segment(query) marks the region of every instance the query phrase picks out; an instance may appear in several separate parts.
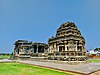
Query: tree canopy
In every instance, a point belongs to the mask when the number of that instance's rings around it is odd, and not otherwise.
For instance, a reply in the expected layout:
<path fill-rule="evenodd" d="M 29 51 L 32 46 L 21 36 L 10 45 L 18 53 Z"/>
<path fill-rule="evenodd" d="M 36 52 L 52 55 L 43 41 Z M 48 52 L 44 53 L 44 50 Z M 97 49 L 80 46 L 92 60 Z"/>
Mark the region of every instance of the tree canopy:
<path fill-rule="evenodd" d="M 94 50 L 99 51 L 100 51 L 100 48 L 97 48 Z"/>

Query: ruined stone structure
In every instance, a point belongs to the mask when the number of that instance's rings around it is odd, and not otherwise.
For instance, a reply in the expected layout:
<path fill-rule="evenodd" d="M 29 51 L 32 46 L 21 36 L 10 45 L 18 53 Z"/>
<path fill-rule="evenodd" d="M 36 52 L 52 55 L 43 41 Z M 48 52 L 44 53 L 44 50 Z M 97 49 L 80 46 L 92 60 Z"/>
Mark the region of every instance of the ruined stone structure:
<path fill-rule="evenodd" d="M 14 52 L 14 56 L 18 58 L 27 58 L 38 57 L 42 57 L 44 55 L 46 54 L 43 54 L 47 52 L 48 45 L 44 43 L 36 43 L 35 41 L 35 43 L 27 41 L 28 40 L 19 40 L 15 42 L 14 45 L 15 45 Z"/>
<path fill-rule="evenodd" d="M 87 60 L 85 46 L 85 40 L 83 36 L 81 34 L 81 32 L 80 32 L 75 24 L 71 22 L 67 22 L 65 23 L 64 23 L 58 28 L 56 32 L 56 36 L 54 37 L 49 38 L 48 42 L 49 46 L 48 57 L 48 59 L 59 60 L 74 61 L 85 61 Z"/>
<path fill-rule="evenodd" d="M 29 58 L 27 59 L 31 58 L 29 59 L 33 58 L 40 59 L 46 59 L 44 58 L 51 60 L 58 60 L 69 61 L 67 62 L 72 61 L 72 62 L 75 61 L 87 61 L 87 59 L 85 47 L 85 40 L 83 36 L 81 34 L 81 32 L 80 32 L 75 24 L 71 22 L 68 22 L 64 23 L 58 28 L 56 32 L 56 36 L 54 38 L 52 35 L 52 37 L 48 39 L 48 45 L 44 43 L 36 43 L 30 42 L 26 40 L 20 40 L 16 41 L 14 45 L 15 45 L 14 52 L 14 56 L 20 58 Z"/>

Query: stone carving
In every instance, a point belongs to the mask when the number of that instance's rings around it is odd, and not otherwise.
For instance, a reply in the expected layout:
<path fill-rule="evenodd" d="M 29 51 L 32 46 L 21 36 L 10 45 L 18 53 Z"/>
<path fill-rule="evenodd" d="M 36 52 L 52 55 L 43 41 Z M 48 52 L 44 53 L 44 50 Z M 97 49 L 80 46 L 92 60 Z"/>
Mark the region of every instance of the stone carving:
<path fill-rule="evenodd" d="M 49 46 L 50 47 L 55 44 L 56 44 L 56 51 L 54 48 L 50 49 L 49 47 L 49 51 L 48 55 L 49 59 L 53 59 L 57 59 L 59 57 L 55 58 L 56 56 L 56 54 L 53 55 L 55 55 L 54 58 L 52 57 L 54 56 L 49 56 L 49 54 L 58 53 L 58 51 L 60 55 L 59 59 L 64 60 L 70 61 L 68 60 L 73 61 L 85 61 L 87 58 L 85 52 L 86 54 L 85 45 L 85 41 L 84 37 L 83 37 L 75 24 L 71 22 L 67 22 L 65 23 L 64 23 L 58 28 L 56 32 L 56 36 L 52 38 L 53 37 L 49 38 L 48 42 Z"/>

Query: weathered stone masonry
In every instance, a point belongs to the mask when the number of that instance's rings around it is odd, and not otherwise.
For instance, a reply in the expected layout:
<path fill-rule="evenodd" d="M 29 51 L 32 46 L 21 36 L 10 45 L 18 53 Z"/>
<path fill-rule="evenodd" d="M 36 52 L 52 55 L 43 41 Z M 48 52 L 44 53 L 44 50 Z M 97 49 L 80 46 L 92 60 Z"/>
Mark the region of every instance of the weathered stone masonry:
<path fill-rule="evenodd" d="M 58 28 L 56 32 L 56 36 L 54 37 L 49 38 L 48 42 L 49 46 L 49 51 L 48 58 L 51 59 L 63 60 L 70 61 L 83 61 L 87 60 L 85 46 L 85 40 L 83 36 L 81 34 L 81 32 L 80 32 L 75 24 L 71 22 L 68 22 L 64 23 Z"/>
<path fill-rule="evenodd" d="M 43 53 L 46 53 L 48 48 L 48 45 L 44 43 L 39 43 L 35 42 L 35 43 L 27 41 L 28 40 L 19 40 L 14 43 L 15 47 L 14 50 L 14 54 L 15 58 L 24 58 L 22 59 L 26 58 L 39 57 L 44 57 L 42 56 L 46 54 Z"/>
<path fill-rule="evenodd" d="M 85 45 L 85 40 L 83 36 L 81 34 L 81 32 L 80 32 L 75 24 L 71 22 L 67 22 L 65 23 L 64 23 L 58 28 L 56 32 L 56 36 L 54 37 L 49 38 L 48 40 L 48 44 L 43 43 L 39 43 L 35 42 L 35 43 L 27 41 L 28 40 L 20 40 L 16 41 L 14 45 L 15 45 L 14 52 L 14 57 L 19 58 L 38 58 L 42 59 L 43 56 L 43 60 L 45 58 L 49 60 L 56 60 L 71 61 L 86 61 L 87 59 Z"/>

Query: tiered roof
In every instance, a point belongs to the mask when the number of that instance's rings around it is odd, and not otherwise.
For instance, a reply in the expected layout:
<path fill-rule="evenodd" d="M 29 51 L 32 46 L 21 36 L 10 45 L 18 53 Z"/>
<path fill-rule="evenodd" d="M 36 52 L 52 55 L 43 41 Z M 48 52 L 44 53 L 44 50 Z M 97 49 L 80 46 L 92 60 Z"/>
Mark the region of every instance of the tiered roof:
<path fill-rule="evenodd" d="M 75 40 L 82 40 L 85 44 L 85 40 L 84 37 L 82 37 L 81 33 L 78 29 L 76 25 L 72 22 L 68 22 L 64 23 L 58 28 L 56 32 L 56 36 L 48 39 L 50 40 L 48 41 L 52 41 L 61 39 L 72 40 L 70 39 Z"/>

